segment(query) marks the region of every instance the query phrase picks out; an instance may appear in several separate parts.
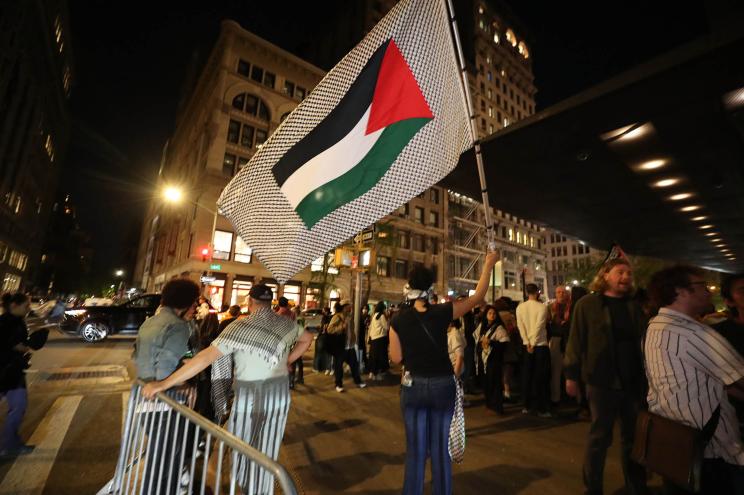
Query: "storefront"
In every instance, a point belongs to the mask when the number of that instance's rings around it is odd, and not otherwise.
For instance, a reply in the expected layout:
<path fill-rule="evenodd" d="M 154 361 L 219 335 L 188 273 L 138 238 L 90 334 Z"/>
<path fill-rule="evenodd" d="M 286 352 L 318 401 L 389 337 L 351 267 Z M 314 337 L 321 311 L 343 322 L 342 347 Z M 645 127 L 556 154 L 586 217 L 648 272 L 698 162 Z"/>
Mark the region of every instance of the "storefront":
<path fill-rule="evenodd" d="M 245 277 L 237 278 L 233 282 L 230 297 L 230 305 L 237 305 L 243 307 L 247 305 L 247 298 L 248 298 L 250 289 L 253 285 L 252 278 Z"/>

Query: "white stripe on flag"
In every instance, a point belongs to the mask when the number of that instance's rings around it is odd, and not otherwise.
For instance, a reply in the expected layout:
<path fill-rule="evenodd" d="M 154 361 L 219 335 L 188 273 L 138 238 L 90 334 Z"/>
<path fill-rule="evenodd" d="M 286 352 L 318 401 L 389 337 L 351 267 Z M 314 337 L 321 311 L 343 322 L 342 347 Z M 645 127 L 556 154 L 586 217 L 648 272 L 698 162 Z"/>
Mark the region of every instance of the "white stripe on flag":
<path fill-rule="evenodd" d="M 371 103 L 364 115 L 351 131 L 334 145 L 312 158 L 298 169 L 286 180 L 281 189 L 294 209 L 307 195 L 319 187 L 343 175 L 356 166 L 367 154 L 377 141 L 384 130 L 384 128 L 367 135 L 366 131 L 371 111 Z M 340 165 L 331 168 L 329 164 Z"/>
<path fill-rule="evenodd" d="M 35 446 L 34 452 L 18 458 L 10 469 L 0 486 L 0 494 L 4 495 L 17 494 L 32 495 L 41 494 L 55 461 L 56 457 L 82 398 L 81 394 L 58 398 L 54 403 L 32 435 L 28 443 Z"/>

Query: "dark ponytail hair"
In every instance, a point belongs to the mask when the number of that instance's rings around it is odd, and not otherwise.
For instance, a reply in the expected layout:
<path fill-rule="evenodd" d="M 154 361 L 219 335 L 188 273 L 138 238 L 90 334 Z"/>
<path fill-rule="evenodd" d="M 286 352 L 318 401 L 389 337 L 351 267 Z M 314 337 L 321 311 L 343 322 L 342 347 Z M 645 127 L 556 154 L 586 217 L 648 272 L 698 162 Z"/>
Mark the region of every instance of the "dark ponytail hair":
<path fill-rule="evenodd" d="M 375 309 L 375 319 L 378 320 L 381 314 L 385 312 L 386 308 L 385 302 L 383 301 L 379 301 L 376 306 Z"/>
<path fill-rule="evenodd" d="M 4 312 L 9 312 L 11 304 L 20 305 L 25 303 L 28 301 L 28 297 L 24 293 L 20 292 L 14 293 L 7 293 L 3 294 L 2 299 L 2 305 Z"/>

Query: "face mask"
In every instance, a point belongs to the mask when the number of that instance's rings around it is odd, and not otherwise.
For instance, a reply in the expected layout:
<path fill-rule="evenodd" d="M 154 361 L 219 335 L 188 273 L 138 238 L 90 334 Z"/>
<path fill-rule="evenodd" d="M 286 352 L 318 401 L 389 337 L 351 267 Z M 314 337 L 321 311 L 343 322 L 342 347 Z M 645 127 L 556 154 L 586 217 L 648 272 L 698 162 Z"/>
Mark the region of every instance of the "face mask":
<path fill-rule="evenodd" d="M 424 291 L 417 289 L 412 289 L 407 283 L 403 290 L 404 296 L 407 301 L 413 301 L 418 299 L 422 299 L 428 302 L 428 301 L 433 290 L 433 286 L 428 289 Z"/>

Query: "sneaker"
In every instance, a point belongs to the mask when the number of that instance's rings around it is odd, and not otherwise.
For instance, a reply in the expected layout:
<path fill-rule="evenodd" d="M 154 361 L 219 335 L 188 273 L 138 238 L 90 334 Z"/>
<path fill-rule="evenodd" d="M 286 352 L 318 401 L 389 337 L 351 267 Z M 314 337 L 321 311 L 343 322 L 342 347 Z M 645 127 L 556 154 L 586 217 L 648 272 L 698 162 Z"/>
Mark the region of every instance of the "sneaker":
<path fill-rule="evenodd" d="M 325 374 L 329 376 L 332 374 L 331 370 L 326 370 Z"/>
<path fill-rule="evenodd" d="M 523 408 L 521 411 L 522 414 L 526 414 L 525 415 L 530 413 L 530 412 L 527 408 Z"/>
<path fill-rule="evenodd" d="M 362 382 L 356 385 L 360 388 L 365 388 L 367 386 L 366 383 Z"/>
<path fill-rule="evenodd" d="M 340 393 L 344 392 L 344 388 L 342 387 L 336 386 L 338 387 L 335 387 L 336 392 Z"/>
<path fill-rule="evenodd" d="M 540 413 L 538 413 L 538 417 L 541 418 L 552 418 L 554 417 L 552 413 L 548 411 Z"/>

